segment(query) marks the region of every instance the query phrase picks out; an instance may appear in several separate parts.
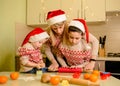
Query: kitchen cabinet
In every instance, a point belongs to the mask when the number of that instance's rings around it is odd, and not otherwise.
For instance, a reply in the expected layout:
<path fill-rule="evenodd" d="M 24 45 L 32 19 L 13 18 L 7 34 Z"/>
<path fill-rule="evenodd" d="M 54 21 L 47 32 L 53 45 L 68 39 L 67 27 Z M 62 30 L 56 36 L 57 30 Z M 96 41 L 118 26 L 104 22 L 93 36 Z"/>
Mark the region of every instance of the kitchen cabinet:
<path fill-rule="evenodd" d="M 120 65 L 120 58 L 118 57 L 98 57 L 96 60 L 95 69 L 99 69 L 101 71 L 105 71 L 114 73 L 117 72 L 115 73 L 120 73 L 120 67 L 119 69 L 117 65 Z M 119 75 L 119 77 L 120 77 L 120 76 Z"/>
<path fill-rule="evenodd" d="M 119 79 L 120 79 L 120 74 L 119 76 L 120 71 L 120 67 L 119 64 L 120 66 L 120 61 L 106 61 L 105 64 L 105 71 L 113 73 L 119 73 L 112 76 L 114 76 L 115 77 Z"/>
<path fill-rule="evenodd" d="M 47 24 L 46 19 L 46 18 L 48 11 L 52 10 L 61 9 L 65 11 L 67 18 L 68 21 L 74 18 L 81 18 L 81 0 L 51 0 L 53 1 L 49 0 L 27 0 L 27 25 L 32 25 L 30 26 L 34 25 L 38 25 Z M 69 4 L 65 4 L 67 3 L 69 2 Z"/>
<path fill-rule="evenodd" d="M 51 0 L 53 1 L 49 0 L 27 0 L 27 25 L 32 25 L 30 26 L 37 25 L 47 24 L 46 19 L 46 18 L 48 11 L 52 10 L 61 9 L 65 11 L 67 18 L 68 21 L 72 20 L 70 19 L 78 18 L 82 18 L 86 20 L 88 22 L 104 21 L 105 21 L 105 0 L 98 0 L 100 1 L 92 0 Z M 100 4 L 95 4 L 93 3 L 98 3 Z"/>
<path fill-rule="evenodd" d="M 27 25 L 34 25 L 47 24 L 46 19 L 46 18 L 48 11 L 58 9 L 60 9 L 60 0 L 51 0 L 53 1 L 49 0 L 27 0 Z"/>
<path fill-rule="evenodd" d="M 106 0 L 106 10 L 107 12 L 112 11 L 110 12 L 115 11 L 120 11 L 120 0 Z"/>
<path fill-rule="evenodd" d="M 67 18 L 68 21 L 72 20 L 70 19 L 81 18 L 81 11 L 82 5 L 81 0 L 61 0 L 61 9 L 65 11 Z M 66 4 L 67 3 L 69 4 Z"/>
<path fill-rule="evenodd" d="M 83 18 L 88 22 L 94 22 L 105 21 L 106 17 L 105 10 L 105 0 L 82 0 L 83 7 L 82 8 L 82 18 Z"/>

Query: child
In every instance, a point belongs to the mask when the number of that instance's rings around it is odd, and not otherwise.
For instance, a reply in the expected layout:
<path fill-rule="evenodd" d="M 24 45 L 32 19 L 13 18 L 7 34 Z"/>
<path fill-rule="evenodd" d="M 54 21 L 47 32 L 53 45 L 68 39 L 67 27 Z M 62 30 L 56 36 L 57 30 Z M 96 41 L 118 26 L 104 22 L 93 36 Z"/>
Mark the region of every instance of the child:
<path fill-rule="evenodd" d="M 40 49 L 42 46 L 42 44 L 46 42 L 49 37 L 49 36 L 45 31 L 40 28 L 36 28 L 30 32 L 26 37 L 23 42 L 21 47 L 18 48 L 18 52 L 20 56 L 20 72 L 27 73 L 36 73 L 36 71 L 44 67 L 45 67 L 45 63 L 43 61 L 42 55 Z"/>
<path fill-rule="evenodd" d="M 59 49 L 61 53 L 59 53 L 57 54 L 57 58 L 60 64 L 64 67 L 81 67 L 85 70 L 93 70 L 95 63 L 95 58 L 96 60 L 95 56 L 93 59 L 92 54 L 93 54 L 92 51 L 93 50 L 89 44 L 88 45 L 89 41 L 89 34 L 88 29 L 86 23 L 83 19 L 75 19 L 71 21 L 68 28 L 68 31 L 67 31 L 65 36 L 62 42 L 61 44 L 60 42 Z M 83 38 L 84 35 L 86 35 L 86 40 L 84 39 Z M 98 48 L 98 44 L 94 45 L 97 47 L 95 48 Z M 66 61 L 62 58 L 65 57 L 66 59 Z M 94 56 L 96 54 L 95 52 Z"/>

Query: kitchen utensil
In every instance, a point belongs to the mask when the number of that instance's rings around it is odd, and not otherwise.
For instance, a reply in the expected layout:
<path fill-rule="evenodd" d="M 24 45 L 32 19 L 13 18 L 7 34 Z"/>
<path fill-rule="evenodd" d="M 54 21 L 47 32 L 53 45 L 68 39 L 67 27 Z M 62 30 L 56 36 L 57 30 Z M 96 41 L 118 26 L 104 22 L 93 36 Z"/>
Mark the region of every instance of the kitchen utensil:
<path fill-rule="evenodd" d="M 60 76 L 61 80 L 60 78 L 61 82 L 62 80 L 66 80 L 71 84 L 79 85 L 88 86 L 100 86 L 100 84 L 96 82 L 97 83 L 86 80 L 82 79 L 79 78 L 79 79 L 67 77 L 64 77 Z M 41 77 L 41 82 L 46 83 L 50 82 L 51 76 L 51 75 L 47 73 L 43 73 Z"/>

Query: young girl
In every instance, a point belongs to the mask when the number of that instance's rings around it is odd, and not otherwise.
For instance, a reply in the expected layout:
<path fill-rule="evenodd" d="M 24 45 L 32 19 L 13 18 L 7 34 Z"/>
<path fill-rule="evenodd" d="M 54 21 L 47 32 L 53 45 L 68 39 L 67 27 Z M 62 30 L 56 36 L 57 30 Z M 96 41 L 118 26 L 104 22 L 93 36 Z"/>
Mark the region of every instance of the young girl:
<path fill-rule="evenodd" d="M 50 39 L 47 41 L 45 49 L 45 54 L 46 54 L 48 59 L 50 60 L 48 61 L 46 61 L 46 63 L 49 67 L 50 70 L 56 70 L 56 67 L 57 69 L 59 65 L 58 64 L 55 58 L 56 58 L 56 55 L 58 50 L 58 46 L 63 39 L 63 35 L 65 31 L 66 31 L 68 26 L 68 22 L 66 21 L 67 19 L 64 11 L 62 10 L 52 10 L 54 11 L 49 11 L 47 17 L 47 21 L 49 26 L 47 28 L 47 32 L 50 36 Z M 96 58 L 97 56 L 98 50 L 96 46 L 98 44 L 99 44 L 98 40 L 91 34 L 89 32 L 89 38 L 88 38 L 90 43 L 92 43 L 92 48 L 95 50 L 92 50 L 92 58 Z M 81 37 L 83 37 L 83 39 L 86 39 L 85 35 Z M 50 61 L 51 63 L 49 66 Z"/>
<path fill-rule="evenodd" d="M 40 49 L 43 43 L 45 43 L 49 37 L 49 36 L 45 31 L 40 28 L 36 28 L 30 32 L 26 37 L 23 42 L 21 47 L 18 48 L 18 52 L 20 56 L 20 72 L 29 73 L 36 73 L 36 71 L 44 67 L 45 67 L 45 63 L 43 61 L 42 55 Z"/>
<path fill-rule="evenodd" d="M 59 53 L 57 54 L 57 58 L 60 64 L 64 67 L 81 67 L 85 70 L 93 70 L 95 63 L 95 59 L 97 58 L 93 57 L 92 58 L 93 52 L 92 54 L 92 50 L 95 50 L 93 49 L 92 48 L 89 44 L 89 36 L 88 38 L 89 34 L 88 36 L 89 33 L 87 28 L 86 23 L 83 19 L 75 19 L 71 21 L 69 25 L 68 31 L 65 36 L 62 42 L 60 43 L 59 48 L 59 49 L 61 53 Z M 84 34 L 86 36 L 86 40 L 84 39 L 83 38 Z M 95 47 L 98 48 L 98 44 L 97 44 L 93 46 L 97 46 Z M 66 61 L 62 58 L 65 57 L 66 59 Z M 95 52 L 94 55 L 96 55 L 97 57 L 97 55 Z"/>

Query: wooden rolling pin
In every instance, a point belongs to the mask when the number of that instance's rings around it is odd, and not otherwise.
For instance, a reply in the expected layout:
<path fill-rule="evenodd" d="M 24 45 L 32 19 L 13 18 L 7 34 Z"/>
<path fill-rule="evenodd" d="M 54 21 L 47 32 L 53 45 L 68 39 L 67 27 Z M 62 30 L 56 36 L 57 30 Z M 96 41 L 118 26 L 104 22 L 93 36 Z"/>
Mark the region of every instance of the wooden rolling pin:
<path fill-rule="evenodd" d="M 81 79 L 72 78 L 66 77 L 61 77 L 60 75 L 60 80 L 63 81 L 61 80 L 66 80 L 71 84 L 81 85 L 86 86 L 100 86 L 100 84 L 98 83 L 92 82 L 87 80 Z M 48 83 L 49 82 L 51 78 L 50 74 L 46 73 L 43 73 L 41 77 L 41 82 L 46 83 Z"/>

